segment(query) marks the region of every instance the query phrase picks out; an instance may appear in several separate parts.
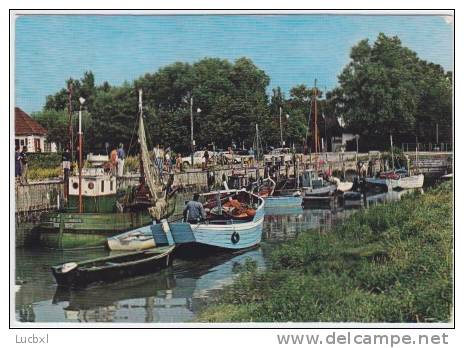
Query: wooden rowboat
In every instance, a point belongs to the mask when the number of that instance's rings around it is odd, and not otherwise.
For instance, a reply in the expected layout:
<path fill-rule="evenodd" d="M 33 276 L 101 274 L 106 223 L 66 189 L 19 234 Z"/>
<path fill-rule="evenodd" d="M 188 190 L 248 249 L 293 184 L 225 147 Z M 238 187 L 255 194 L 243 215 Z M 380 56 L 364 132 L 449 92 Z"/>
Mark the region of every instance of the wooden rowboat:
<path fill-rule="evenodd" d="M 121 254 L 116 256 L 111 256 L 80 262 L 69 262 L 64 264 L 51 267 L 52 272 L 59 286 L 74 288 L 84 288 L 91 284 L 112 282 L 126 278 L 153 273 L 169 266 L 172 262 L 171 254 L 175 247 L 170 245 L 169 247 L 148 249 L 149 250 Z"/>

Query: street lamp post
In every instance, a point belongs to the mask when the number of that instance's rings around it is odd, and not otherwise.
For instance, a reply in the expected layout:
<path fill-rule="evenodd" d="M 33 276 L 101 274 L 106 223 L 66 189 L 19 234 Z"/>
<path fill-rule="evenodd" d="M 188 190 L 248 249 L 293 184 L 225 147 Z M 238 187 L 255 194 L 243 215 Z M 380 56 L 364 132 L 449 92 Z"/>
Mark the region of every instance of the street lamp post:
<path fill-rule="evenodd" d="M 192 169 L 194 165 L 194 149 L 195 143 L 194 145 L 193 127 L 193 96 L 191 96 L 190 101 L 190 113 L 191 131 L 191 165 Z"/>
<path fill-rule="evenodd" d="M 83 144 L 82 122 L 82 109 L 84 102 L 85 104 L 85 100 L 82 96 L 79 99 L 80 104 L 79 113 L 79 129 L 78 133 L 79 139 L 79 213 L 83 213 L 82 187 L 82 173 L 83 157 L 82 159 L 83 153 L 83 148 L 82 150 Z"/>
<path fill-rule="evenodd" d="M 356 143 L 356 164 L 358 161 L 358 145 L 359 135 L 357 134 L 355 135 Z"/>
<path fill-rule="evenodd" d="M 280 133 L 281 147 L 283 147 L 283 139 L 282 122 L 282 107 L 279 107 L 279 117 Z"/>

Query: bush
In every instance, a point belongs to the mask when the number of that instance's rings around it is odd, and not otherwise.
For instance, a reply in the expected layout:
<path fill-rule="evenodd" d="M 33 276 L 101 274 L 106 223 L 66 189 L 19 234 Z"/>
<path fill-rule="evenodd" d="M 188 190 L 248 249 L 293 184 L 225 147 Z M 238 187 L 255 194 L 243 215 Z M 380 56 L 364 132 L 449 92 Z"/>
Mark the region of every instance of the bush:
<path fill-rule="evenodd" d="M 29 153 L 27 154 L 28 160 L 28 167 L 31 168 L 53 168 L 57 167 L 61 165 L 61 158 L 62 154 L 60 153 Z"/>
<path fill-rule="evenodd" d="M 346 321 L 363 322 L 445 322 L 450 320 L 452 305 L 452 271 L 453 253 L 452 187 L 450 183 L 445 183 L 422 195 L 409 195 L 401 201 L 379 206 L 353 214 L 344 223 L 337 225 L 329 232 L 323 234 L 313 230 L 299 235 L 295 240 L 283 244 L 272 253 L 270 268 L 263 272 L 248 270 L 240 275 L 233 285 L 225 288 L 223 295 L 215 306 L 206 309 L 199 317 L 199 321 L 311 321 L 342 322 Z M 234 310 L 217 313 L 232 305 Z"/>

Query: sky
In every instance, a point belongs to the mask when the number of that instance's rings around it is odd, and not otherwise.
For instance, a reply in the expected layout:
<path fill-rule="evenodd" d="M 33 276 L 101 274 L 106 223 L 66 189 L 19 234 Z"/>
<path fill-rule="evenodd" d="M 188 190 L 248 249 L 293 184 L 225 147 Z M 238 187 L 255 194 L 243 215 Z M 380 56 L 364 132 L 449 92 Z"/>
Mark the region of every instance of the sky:
<path fill-rule="evenodd" d="M 194 62 L 206 57 L 216 57 L 234 60 L 243 56 L 251 58 L 258 67 L 264 70 L 271 79 L 269 89 L 279 86 L 287 93 L 294 85 L 301 84 L 312 85 L 317 77 L 319 87 L 330 89 L 337 85 L 337 77 L 349 60 L 350 48 L 365 37 L 372 43 L 381 31 L 390 36 L 397 35 L 404 45 L 417 52 L 420 58 L 442 65 L 447 70 L 453 70 L 453 25 L 451 17 L 436 16 L 312 15 L 215 15 L 138 16 L 66 15 L 26 15 L 16 18 L 15 43 L 15 105 L 29 113 L 42 110 L 47 95 L 53 94 L 65 86 L 65 81 L 70 77 L 81 78 L 84 72 L 90 70 L 94 73 L 97 84 L 107 81 L 114 86 L 133 80 L 146 73 L 154 73 L 161 67 L 177 61 Z"/>

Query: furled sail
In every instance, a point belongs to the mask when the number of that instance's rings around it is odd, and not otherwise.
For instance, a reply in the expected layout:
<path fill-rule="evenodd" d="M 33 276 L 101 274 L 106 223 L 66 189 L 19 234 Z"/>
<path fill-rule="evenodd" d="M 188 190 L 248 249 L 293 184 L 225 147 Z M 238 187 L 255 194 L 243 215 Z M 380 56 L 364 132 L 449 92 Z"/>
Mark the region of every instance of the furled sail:
<path fill-rule="evenodd" d="M 138 136 L 140 145 L 141 153 L 141 158 L 144 172 L 145 180 L 150 192 L 153 199 L 155 203 L 159 200 L 165 200 L 166 193 L 163 189 L 163 185 L 161 180 L 161 176 L 158 169 L 153 164 L 150 158 L 149 152 L 147 146 L 145 130 L 143 117 L 142 98 L 142 90 L 139 90 L 139 111 L 140 109 L 139 119 Z"/>

